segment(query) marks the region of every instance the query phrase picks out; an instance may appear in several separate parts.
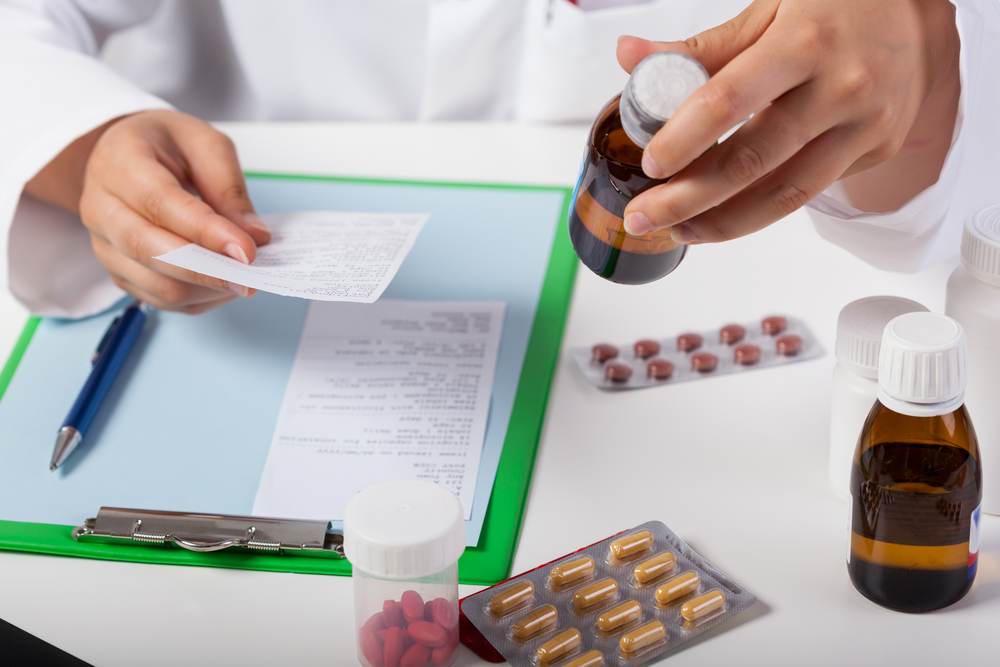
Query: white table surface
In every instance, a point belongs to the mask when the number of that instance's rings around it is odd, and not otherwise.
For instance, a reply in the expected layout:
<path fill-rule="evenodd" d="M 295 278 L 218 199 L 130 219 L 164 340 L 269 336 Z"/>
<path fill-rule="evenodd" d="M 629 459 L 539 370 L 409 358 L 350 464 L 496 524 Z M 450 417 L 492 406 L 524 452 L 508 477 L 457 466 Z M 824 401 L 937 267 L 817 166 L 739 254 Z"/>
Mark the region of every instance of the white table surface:
<path fill-rule="evenodd" d="M 820 239 L 801 210 L 759 234 L 723 245 L 693 248 L 678 271 L 657 283 L 639 287 L 614 285 L 580 269 L 552 390 L 513 572 L 518 573 L 647 520 L 662 520 L 704 556 L 758 595 L 756 606 L 662 658 L 669 665 L 993 664 L 1000 649 L 1000 518 L 983 518 L 979 574 L 970 595 L 952 607 L 920 616 L 891 612 L 866 601 L 851 586 L 845 566 L 848 502 L 836 496 L 827 481 L 828 429 L 835 323 L 840 307 L 854 299 L 879 293 L 905 296 L 941 312 L 950 265 L 938 265 L 913 276 L 882 273 Z M 0 552 L 0 617 L 95 665 L 355 665 L 351 582 L 348 578 L 112 562 Z M 475 124 L 405 125 L 311 124 L 222 124 L 236 142 L 245 170 L 571 186 L 576 176 L 586 128 Z M 828 351 L 820 360 L 642 391 L 604 394 L 585 383 L 564 352 L 569 347 L 712 328 L 730 321 L 750 321 L 775 312 L 804 318 Z M 7 294 L 0 295 L 0 358 L 6 358 L 27 314 Z M 482 663 L 464 646 L 457 665 Z"/>

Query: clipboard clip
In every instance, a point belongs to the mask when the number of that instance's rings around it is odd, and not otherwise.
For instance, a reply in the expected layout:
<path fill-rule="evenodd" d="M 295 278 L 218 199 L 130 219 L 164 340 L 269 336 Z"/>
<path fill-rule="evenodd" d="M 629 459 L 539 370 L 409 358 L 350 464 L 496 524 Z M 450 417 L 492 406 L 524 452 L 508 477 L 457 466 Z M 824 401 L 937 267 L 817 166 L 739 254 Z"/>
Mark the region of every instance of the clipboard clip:
<path fill-rule="evenodd" d="M 231 549 L 241 549 L 253 552 L 340 558 L 344 558 L 343 535 L 327 531 L 329 523 L 324 521 L 190 513 L 101 507 L 96 518 L 87 519 L 85 523 L 72 531 L 72 539 L 83 542 L 92 542 L 173 546 L 200 553 L 207 553 Z"/>

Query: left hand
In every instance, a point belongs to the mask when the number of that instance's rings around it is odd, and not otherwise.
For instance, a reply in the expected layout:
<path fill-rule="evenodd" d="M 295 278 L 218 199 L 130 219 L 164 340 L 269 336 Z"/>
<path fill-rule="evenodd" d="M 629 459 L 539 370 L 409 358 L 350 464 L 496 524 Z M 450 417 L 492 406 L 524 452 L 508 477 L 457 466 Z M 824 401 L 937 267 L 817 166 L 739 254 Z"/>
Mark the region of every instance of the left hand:
<path fill-rule="evenodd" d="M 913 170 L 914 154 L 900 155 L 901 170 L 883 169 L 878 173 L 903 184 L 903 202 L 936 180 L 951 140 L 960 87 L 958 67 L 959 41 L 952 4 L 946 0 L 843 0 L 834 4 L 824 0 L 757 0 L 735 19 L 682 42 L 659 43 L 624 37 L 618 44 L 618 60 L 627 72 L 648 54 L 662 50 L 680 51 L 699 59 L 712 78 L 689 98 L 653 138 L 643 155 L 643 169 L 650 177 L 672 179 L 636 197 L 625 209 L 625 229 L 636 236 L 669 226 L 675 241 L 686 244 L 724 241 L 758 231 L 804 205 L 837 180 L 891 160 L 907 144 L 923 149 L 923 185 L 900 175 Z M 752 113 L 752 118 L 722 144 L 714 145 L 718 138 Z"/>

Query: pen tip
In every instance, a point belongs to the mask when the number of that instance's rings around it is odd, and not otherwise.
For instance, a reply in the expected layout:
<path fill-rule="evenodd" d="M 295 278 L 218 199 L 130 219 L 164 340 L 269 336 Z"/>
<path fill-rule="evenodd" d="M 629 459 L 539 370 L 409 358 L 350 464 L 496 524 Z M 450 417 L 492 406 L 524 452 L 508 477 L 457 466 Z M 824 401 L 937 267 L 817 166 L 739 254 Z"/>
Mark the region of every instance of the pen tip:
<path fill-rule="evenodd" d="M 57 467 L 55 464 L 51 464 L 50 467 L 50 472 L 55 471 Z"/>

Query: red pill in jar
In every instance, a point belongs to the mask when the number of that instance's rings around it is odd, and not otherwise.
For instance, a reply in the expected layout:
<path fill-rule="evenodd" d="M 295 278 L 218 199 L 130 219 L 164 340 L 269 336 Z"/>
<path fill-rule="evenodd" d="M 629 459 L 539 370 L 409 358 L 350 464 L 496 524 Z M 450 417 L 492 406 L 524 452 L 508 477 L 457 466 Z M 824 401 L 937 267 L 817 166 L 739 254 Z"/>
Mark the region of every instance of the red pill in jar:
<path fill-rule="evenodd" d="M 402 627 L 404 624 L 403 612 L 400 603 L 393 600 L 385 600 L 383 604 L 383 619 L 386 627 Z"/>
<path fill-rule="evenodd" d="M 776 335 L 787 329 L 787 321 L 785 317 L 779 316 L 770 316 L 763 319 L 761 323 L 762 332 L 768 335 Z"/>
<path fill-rule="evenodd" d="M 418 644 L 414 644 L 408 648 L 401 658 L 400 667 L 423 667 L 431 660 L 432 649 Z"/>
<path fill-rule="evenodd" d="M 648 376 L 655 379 L 664 379 L 668 378 L 672 375 L 674 368 L 673 363 L 665 359 L 655 359 L 648 362 L 647 367 Z"/>
<path fill-rule="evenodd" d="M 743 344 L 735 346 L 734 350 L 734 360 L 743 365 L 750 365 L 756 363 L 760 357 L 760 349 L 758 346 L 750 344 Z"/>
<path fill-rule="evenodd" d="M 703 338 L 700 334 L 694 333 L 685 333 L 677 337 L 677 347 L 679 351 L 688 352 L 694 350 L 700 347 L 703 342 Z"/>
<path fill-rule="evenodd" d="M 381 639 L 377 637 L 374 631 L 367 627 L 362 627 L 359 633 L 359 645 L 363 655 L 370 664 L 374 667 L 384 667 L 383 647 Z"/>
<path fill-rule="evenodd" d="M 724 326 L 720 330 L 719 340 L 722 343 L 731 345 L 736 343 L 743 339 L 745 335 L 745 329 L 743 326 L 736 324 L 732 324 Z"/>
<path fill-rule="evenodd" d="M 458 619 L 454 606 L 447 600 L 443 598 L 436 598 L 429 603 L 430 609 L 427 619 L 432 621 L 449 632 L 456 627 Z"/>
<path fill-rule="evenodd" d="M 459 634 L 456 627 L 456 631 L 448 634 L 448 640 L 445 646 L 435 648 L 432 653 L 431 660 L 432 664 L 439 667 L 446 664 L 450 660 L 458 645 L 459 641 Z"/>
<path fill-rule="evenodd" d="M 434 623 L 425 621 L 417 621 L 408 626 L 407 631 L 416 643 L 433 648 L 444 646 L 447 642 L 447 633 L 442 627 Z"/>
<path fill-rule="evenodd" d="M 402 611 L 403 617 L 407 623 L 424 620 L 424 602 L 421 596 L 415 590 L 407 590 L 401 596 L 400 604 Z"/>
<path fill-rule="evenodd" d="M 593 346 L 592 351 L 593 359 L 600 363 L 617 357 L 619 353 L 618 348 L 612 345 L 601 343 Z"/>
<path fill-rule="evenodd" d="M 631 367 L 625 364 L 619 363 L 610 363 L 605 368 L 605 376 L 609 379 L 615 382 L 623 382 L 628 380 L 632 373 Z"/>
<path fill-rule="evenodd" d="M 718 361 L 716 355 L 709 353 L 697 353 L 691 356 L 692 365 L 692 369 L 702 372 L 709 372 L 716 369 Z"/>
<path fill-rule="evenodd" d="M 794 334 L 790 334 L 779 337 L 775 342 L 777 352 L 782 355 L 791 356 L 796 354 L 801 350 L 802 344 L 802 340 L 800 336 Z"/>
<path fill-rule="evenodd" d="M 384 631 L 383 640 L 384 645 L 383 654 L 385 667 L 400 667 L 401 659 L 407 647 L 404 636 L 406 633 L 402 628 L 393 626 Z"/>
<path fill-rule="evenodd" d="M 376 632 L 376 636 L 384 643 L 388 635 L 393 633 L 397 630 L 401 631 L 401 636 L 403 641 L 404 649 L 413 644 L 413 639 L 405 629 L 401 628 L 387 628 Z"/>
<path fill-rule="evenodd" d="M 383 612 L 377 612 L 372 615 L 363 626 L 369 629 L 374 633 L 383 630 L 387 627 L 383 619 Z"/>
<path fill-rule="evenodd" d="M 636 342 L 634 345 L 634 351 L 636 356 L 642 359 L 646 359 L 659 353 L 661 348 L 660 344 L 656 340 L 645 339 Z"/>

